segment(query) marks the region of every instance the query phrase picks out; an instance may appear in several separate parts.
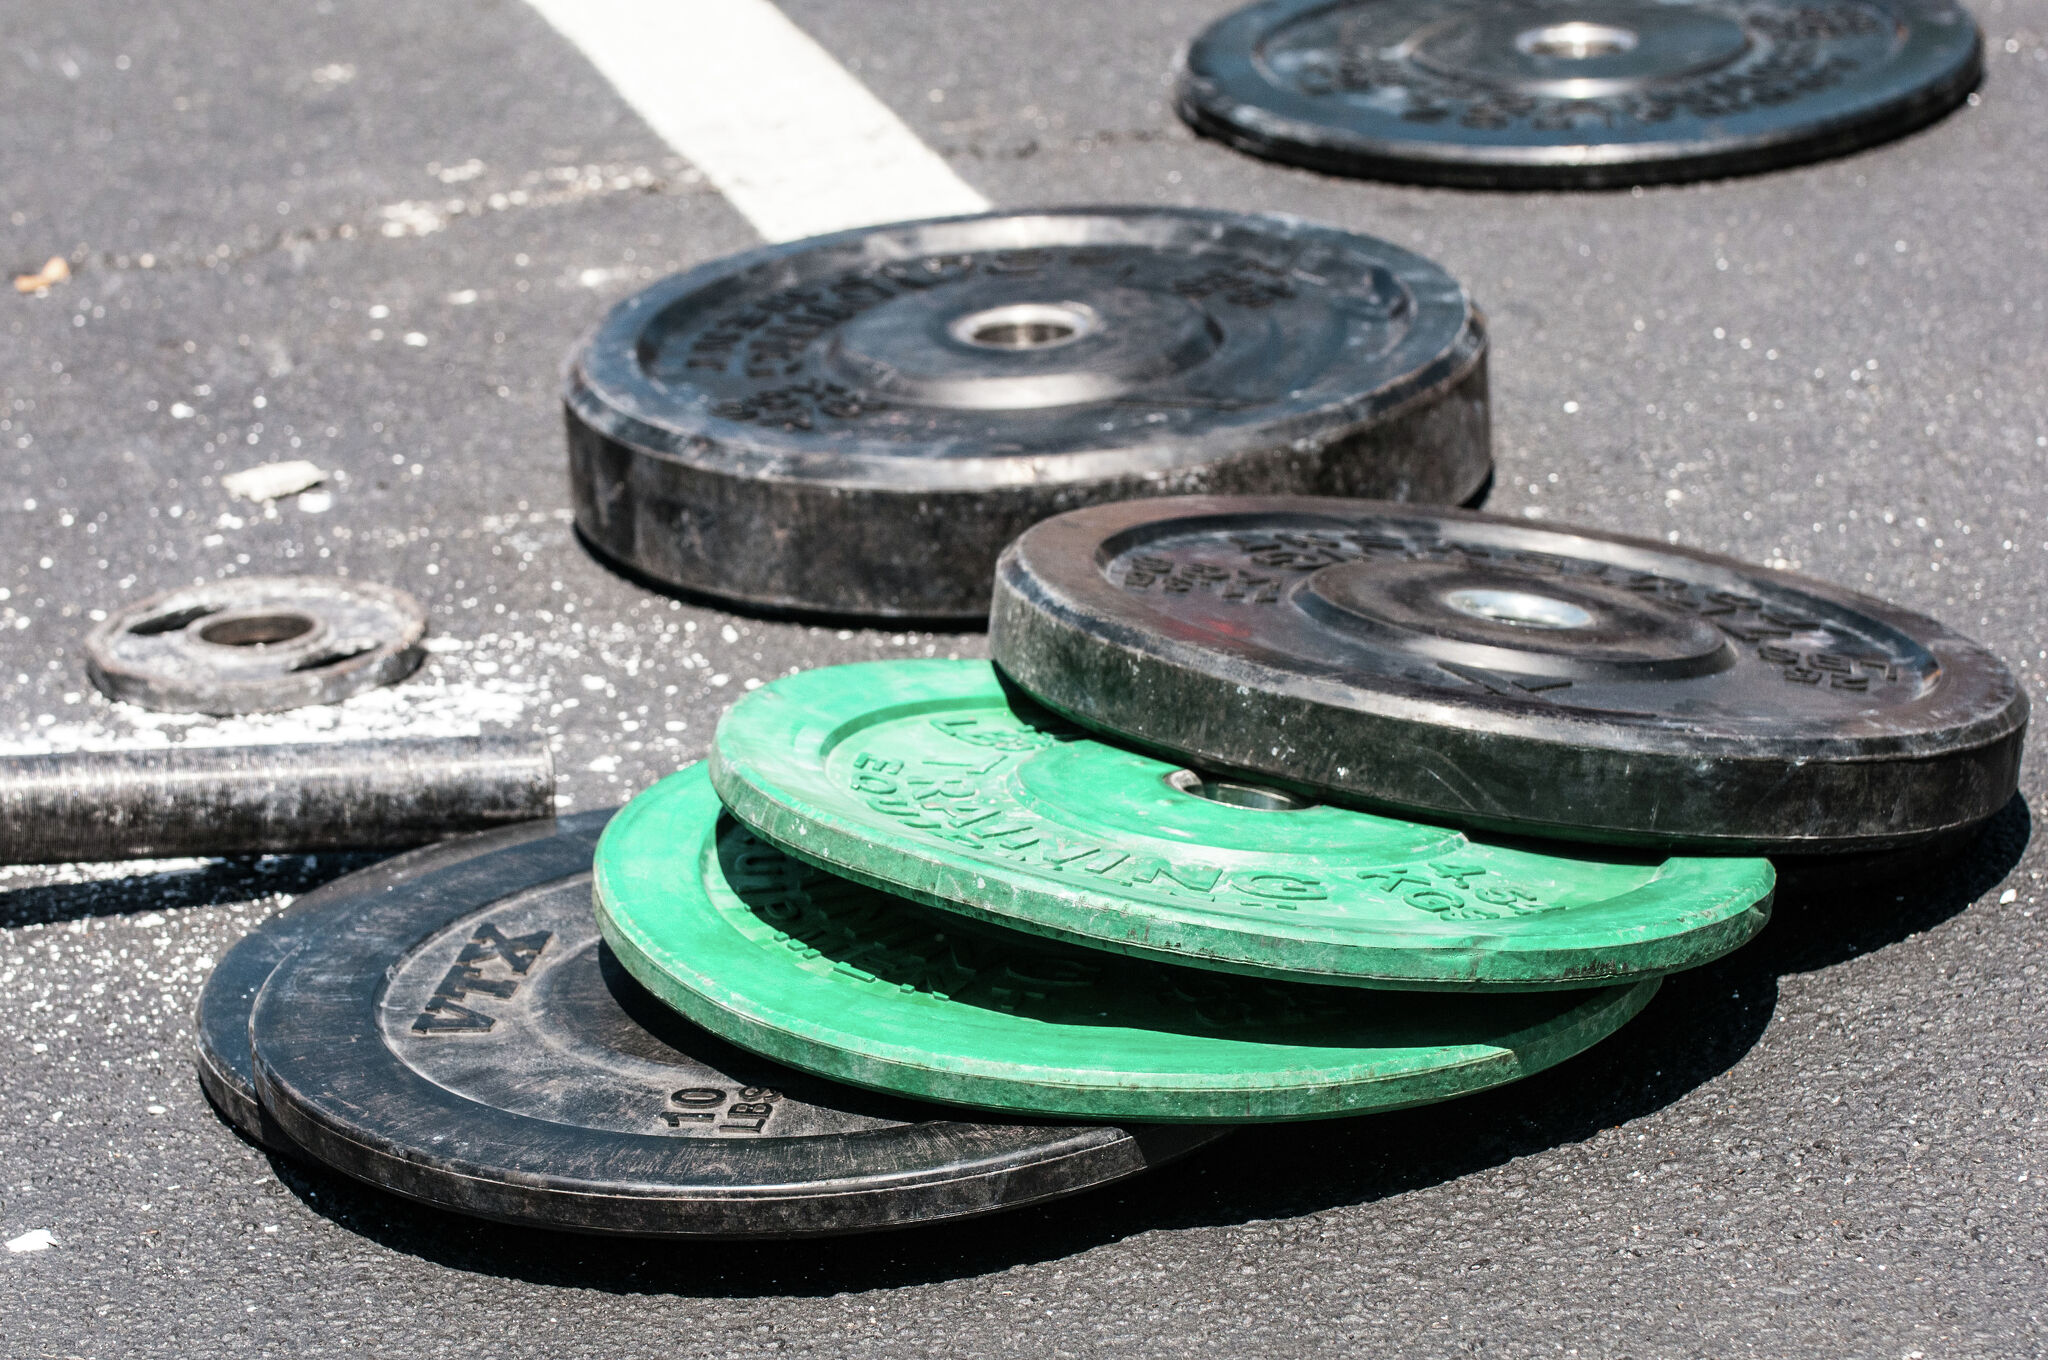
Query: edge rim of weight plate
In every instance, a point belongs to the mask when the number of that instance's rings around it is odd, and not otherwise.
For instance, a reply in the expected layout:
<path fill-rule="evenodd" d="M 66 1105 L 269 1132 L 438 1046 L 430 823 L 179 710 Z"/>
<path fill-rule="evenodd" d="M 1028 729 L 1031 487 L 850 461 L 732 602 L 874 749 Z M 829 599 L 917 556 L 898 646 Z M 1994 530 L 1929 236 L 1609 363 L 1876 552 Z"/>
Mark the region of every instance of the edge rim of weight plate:
<path fill-rule="evenodd" d="M 1273 709 L 1310 711 L 1342 722 L 1351 740 L 1369 749 L 1387 734 L 1475 730 L 1471 708 L 1425 695 L 1362 688 L 1343 698 L 1290 695 L 1299 677 L 1260 661 L 1243 661 L 1239 678 L 1225 681 L 1208 665 L 1203 644 L 1148 637 L 1116 610 L 1089 608 L 1117 598 L 1103 590 L 1091 556 L 1080 566 L 1057 552 L 1048 564 L 1025 565 L 1026 555 L 1065 524 L 1089 517 L 1089 546 L 1144 522 L 1188 515 L 1351 508 L 1397 516 L 1511 524 L 1517 529 L 1570 535 L 1750 573 L 1770 570 L 1661 541 L 1575 526 L 1530 524 L 1457 508 L 1317 497 L 1189 497 L 1089 507 L 1044 520 L 1006 547 L 997 569 L 991 618 L 991 651 L 1002 674 L 1047 707 L 1086 728 L 1141 747 L 1353 801 L 1372 809 L 1430 817 L 1490 831 L 1602 842 L 1738 852 L 1847 853 L 1933 839 L 1992 817 L 2013 795 L 2031 704 L 2010 669 L 1990 650 L 1927 615 L 1802 575 L 1773 571 L 1773 579 L 1896 628 L 1933 650 L 1944 668 L 1969 674 L 1991 710 L 1949 732 L 1939 746 L 1899 749 L 1911 736 L 1861 743 L 1844 754 L 1842 737 L 1786 743 L 1759 755 L 1753 736 L 1725 733 L 1703 739 L 1690 731 L 1647 725 L 1609 729 L 1623 738 L 1584 749 L 1586 720 L 1496 704 L 1488 709 L 1490 759 L 1512 756 L 1518 769 L 1540 767 L 1547 752 L 1590 750 L 1599 760 L 1631 762 L 1630 776 L 1643 779 L 1642 761 L 1683 777 L 1702 768 L 1799 771 L 1809 781 L 1885 766 L 1945 764 L 1957 772 L 1984 771 L 1988 792 L 1938 824 L 1903 830 L 1865 825 L 1835 836 L 1788 836 L 1760 828 L 1672 832 L 1621 817 L 1588 822 L 1547 820 L 1375 789 L 1304 782 L 1216 751 L 1188 749 L 1138 723 L 1115 727 L 1028 654 L 1050 650 L 1117 660 L 1127 671 L 1179 674 L 1232 691 L 1255 684 Z"/>
<path fill-rule="evenodd" d="M 1244 28 L 1252 38 L 1245 50 L 1255 50 L 1264 34 L 1313 10 L 1339 7 L 1328 0 L 1265 0 L 1219 18 L 1179 50 L 1174 71 L 1174 110 L 1192 130 L 1248 155 L 1341 177 L 1484 191 L 1613 190 L 1731 178 L 1822 162 L 1873 149 L 1929 127 L 1958 109 L 1985 77 L 1983 29 L 1967 11 L 1954 7 L 1972 33 L 1966 51 L 1928 62 L 1935 78 L 1854 110 L 1733 142 L 1691 141 L 1558 143 L 1527 147 L 1489 147 L 1375 136 L 1268 107 L 1228 90 L 1232 82 L 1212 69 L 1201 71 L 1204 45 L 1221 45 L 1228 29 Z"/>

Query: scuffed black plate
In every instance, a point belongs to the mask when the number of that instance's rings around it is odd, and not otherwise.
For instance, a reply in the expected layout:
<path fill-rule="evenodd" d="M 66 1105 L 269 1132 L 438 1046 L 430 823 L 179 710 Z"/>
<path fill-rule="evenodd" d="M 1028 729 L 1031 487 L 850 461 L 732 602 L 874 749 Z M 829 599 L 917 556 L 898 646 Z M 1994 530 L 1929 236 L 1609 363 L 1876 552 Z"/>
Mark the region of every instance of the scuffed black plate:
<path fill-rule="evenodd" d="M 1479 828 L 1623 843 L 1812 853 L 1868 849 L 1937 835 L 1991 816 L 2014 794 L 2028 708 L 2012 671 L 1983 648 L 1923 616 L 1834 586 L 1660 543 L 1471 513 L 1329 499 L 1187 497 L 1092 508 L 1046 520 L 1010 546 L 999 565 L 990 644 L 997 664 L 1021 688 L 1066 716 L 1208 769 L 1254 773 L 1290 788 Z"/>
<path fill-rule="evenodd" d="M 610 560 L 653 582 L 767 612 L 966 620 L 984 617 L 995 556 L 1005 541 L 1047 514 L 1103 501 L 1190 491 L 1315 493 L 1459 504 L 1481 489 L 1490 472 L 1484 322 L 1462 287 L 1436 264 L 1383 241 L 1290 218 L 1176 209 L 1100 208 L 985 215 L 870 228 L 758 249 L 662 281 L 618 305 L 569 361 L 565 397 L 576 521 L 583 538 Z"/>

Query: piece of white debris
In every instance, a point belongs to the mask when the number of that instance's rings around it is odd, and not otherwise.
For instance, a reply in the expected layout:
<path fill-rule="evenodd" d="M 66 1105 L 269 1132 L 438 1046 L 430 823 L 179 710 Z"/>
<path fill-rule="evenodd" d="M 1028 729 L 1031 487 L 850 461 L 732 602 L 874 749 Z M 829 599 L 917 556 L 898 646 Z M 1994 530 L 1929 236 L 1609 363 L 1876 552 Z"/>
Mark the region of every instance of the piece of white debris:
<path fill-rule="evenodd" d="M 56 1245 L 55 1239 L 48 1229 L 35 1229 L 5 1242 L 7 1249 L 12 1253 L 34 1252 L 48 1249 Z"/>
<path fill-rule="evenodd" d="M 52 256 L 39 271 L 18 275 L 14 278 L 14 286 L 19 293 L 45 295 L 50 288 L 71 278 L 71 271 L 67 260 L 61 256 Z"/>
<path fill-rule="evenodd" d="M 231 494 L 255 502 L 268 502 L 308 490 L 324 481 L 327 474 L 311 461 L 301 459 L 257 465 L 223 477 L 220 484 Z"/>
<path fill-rule="evenodd" d="M 2016 889 L 2007 889 L 2002 894 L 1998 900 L 2000 905 L 2008 905 L 2016 902 L 2018 895 Z"/>

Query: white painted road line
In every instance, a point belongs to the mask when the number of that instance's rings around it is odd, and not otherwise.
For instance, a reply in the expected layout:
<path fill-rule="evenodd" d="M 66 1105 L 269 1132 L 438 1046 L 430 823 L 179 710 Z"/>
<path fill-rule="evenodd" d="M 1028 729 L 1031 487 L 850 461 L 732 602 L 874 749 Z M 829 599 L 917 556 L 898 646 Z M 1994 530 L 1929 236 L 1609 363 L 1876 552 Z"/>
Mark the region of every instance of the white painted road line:
<path fill-rule="evenodd" d="M 554 27 L 577 46 L 660 136 L 697 167 L 768 240 L 779 241 L 882 222 L 985 210 L 991 205 L 828 53 L 767 0 L 529 0 Z"/>

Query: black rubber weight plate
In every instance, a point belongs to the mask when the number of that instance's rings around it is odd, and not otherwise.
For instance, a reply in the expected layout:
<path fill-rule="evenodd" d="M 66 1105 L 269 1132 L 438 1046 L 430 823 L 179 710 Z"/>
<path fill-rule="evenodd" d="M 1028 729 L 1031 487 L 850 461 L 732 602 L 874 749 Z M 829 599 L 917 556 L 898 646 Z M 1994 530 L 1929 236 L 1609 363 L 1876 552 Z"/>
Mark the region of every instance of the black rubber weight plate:
<path fill-rule="evenodd" d="M 753 251 L 673 277 L 620 304 L 570 359 L 565 397 L 577 523 L 586 540 L 615 562 L 655 582 L 758 609 L 847 616 L 973 619 L 986 615 L 994 559 L 1002 544 L 1045 515 L 1091 503 L 1178 492 L 1304 492 L 1455 504 L 1479 491 L 1490 472 L 1484 326 L 1465 291 L 1437 265 L 1385 242 L 1291 219 L 1168 209 L 1082 209 L 919 222 L 861 230 Z"/>
<path fill-rule="evenodd" d="M 1312 498 L 1180 498 L 1080 510 L 1040 524 L 1007 549 L 999 568 L 990 642 L 999 667 L 1023 689 L 1071 718 L 1208 768 L 1253 773 L 1288 787 L 1480 827 L 1552 836 L 1706 848 L 1824 852 L 1866 849 L 1938 834 L 1988 817 L 2014 795 L 2027 711 L 2025 696 L 2000 660 L 1931 619 L 1832 586 L 1654 542 L 1463 512 Z"/>
<path fill-rule="evenodd" d="M 1219 1136 L 1219 1131 L 965 1121 L 929 1106 L 857 1092 L 744 1053 L 698 1029 L 640 990 L 601 943 L 591 905 L 592 821 L 539 840 L 504 846 L 325 910 L 258 991 L 249 1025 L 260 1102 L 284 1137 L 340 1171 L 430 1204 L 509 1222 L 601 1233 L 656 1236 L 797 1236 L 905 1226 L 1029 1204 L 1126 1177 Z"/>
<path fill-rule="evenodd" d="M 1911 131 L 1960 104 L 1981 77 L 1980 36 L 1968 14 L 1945 0 L 1337 0 L 1269 0 L 1223 18 L 1194 42 L 1184 61 L 1178 104 L 1190 124 L 1247 152 L 1337 173 L 1478 187 L 1594 187 L 1705 178 L 1764 170 L 1855 150 Z"/>

